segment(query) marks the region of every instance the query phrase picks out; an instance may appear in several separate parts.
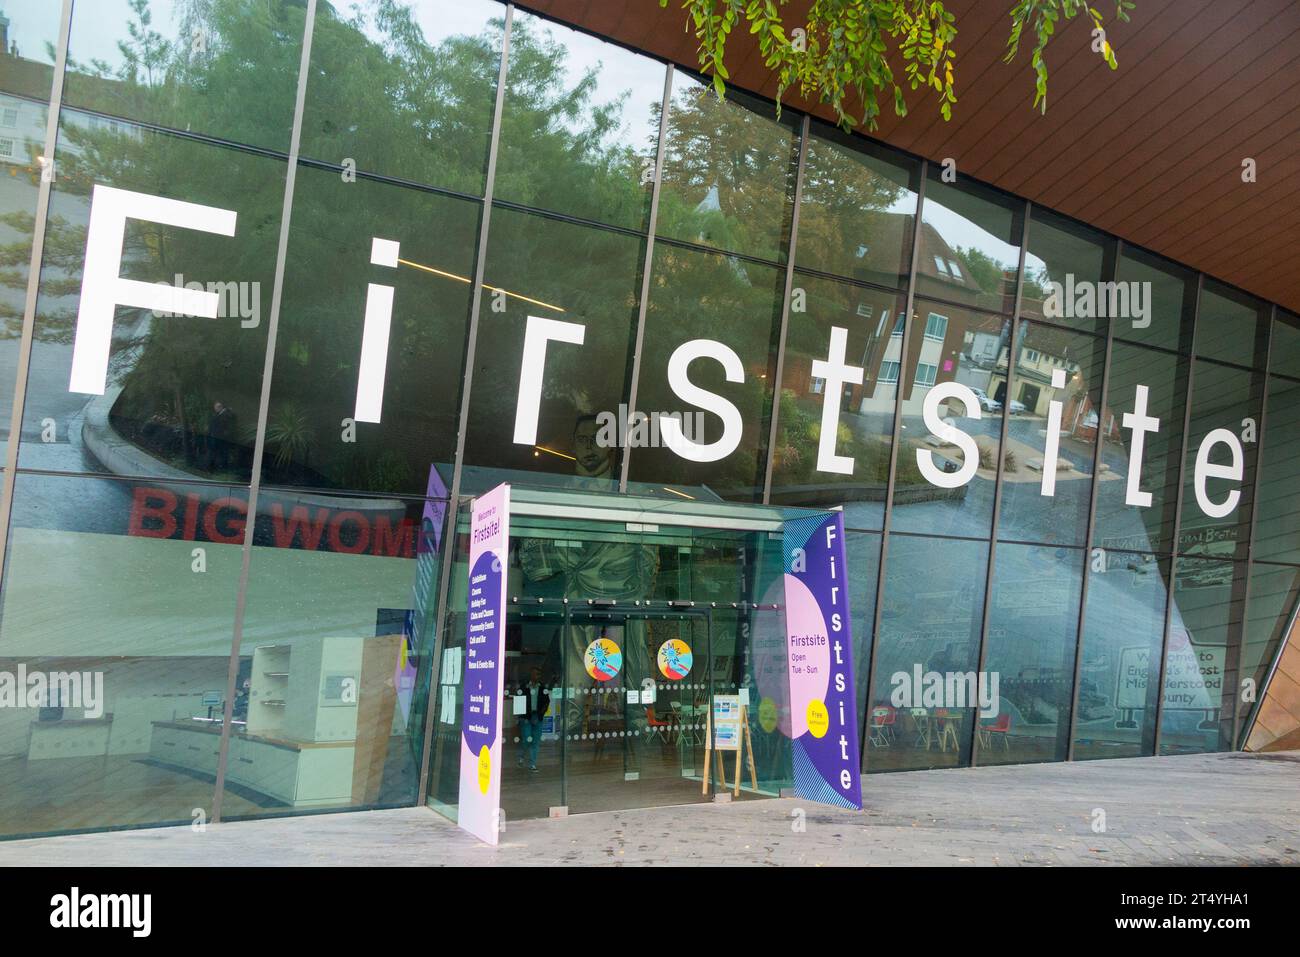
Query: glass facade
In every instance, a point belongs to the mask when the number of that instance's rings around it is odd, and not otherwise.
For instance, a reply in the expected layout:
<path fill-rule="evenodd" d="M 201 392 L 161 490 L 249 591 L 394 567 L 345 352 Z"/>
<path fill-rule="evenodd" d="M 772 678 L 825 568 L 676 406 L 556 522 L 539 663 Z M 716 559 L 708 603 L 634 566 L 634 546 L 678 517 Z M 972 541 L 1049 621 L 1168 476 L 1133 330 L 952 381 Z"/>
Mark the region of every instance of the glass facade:
<path fill-rule="evenodd" d="M 455 813 L 468 498 L 503 481 L 536 491 L 510 559 L 513 592 L 543 604 L 508 621 L 509 681 L 523 689 L 536 669 L 553 709 L 536 764 L 506 782 L 505 813 L 529 816 L 667 801 L 700 772 L 700 714 L 715 691 L 763 690 L 785 666 L 761 608 L 780 576 L 770 517 L 784 509 L 844 510 L 863 763 L 866 772 L 1223 750 L 1240 746 L 1300 594 L 1300 320 L 1275 306 L 1018 198 L 738 92 L 721 102 L 688 72 L 494 0 L 363 2 L 77 0 L 65 22 L 55 2 L 17 0 L 0 14 L 0 309 L 0 451 L 5 455 L 0 520 L 0 836 L 417 804 Z M 577 643 L 616 634 L 628 648 L 627 692 L 653 672 L 651 653 L 674 640 L 695 649 L 696 670 L 660 685 L 652 708 L 591 687 L 574 666 Z M 778 722 L 754 708 L 755 794 L 778 792 L 791 759 Z M 552 615 L 546 602 L 602 598 L 665 603 L 656 613 Z M 74 696 L 56 682 L 17 689 L 17 675 L 76 675 L 101 693 Z M 507 718 L 507 754 L 533 758 Z M 718 606 L 716 614 L 664 611 L 672 601 Z"/>

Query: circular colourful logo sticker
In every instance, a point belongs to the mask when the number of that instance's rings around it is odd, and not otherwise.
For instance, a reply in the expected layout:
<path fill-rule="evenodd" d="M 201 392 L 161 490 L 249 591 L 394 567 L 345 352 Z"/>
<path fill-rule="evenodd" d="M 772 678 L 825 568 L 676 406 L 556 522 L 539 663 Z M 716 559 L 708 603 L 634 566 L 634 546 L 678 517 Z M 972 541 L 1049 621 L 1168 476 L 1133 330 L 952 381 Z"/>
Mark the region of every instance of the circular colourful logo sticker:
<path fill-rule="evenodd" d="M 660 647 L 657 654 L 657 661 L 658 667 L 664 677 L 670 680 L 679 680 L 685 678 L 691 670 L 693 663 L 693 656 L 690 646 L 683 640 L 676 638 L 672 638 L 665 641 Z"/>
<path fill-rule="evenodd" d="M 623 657 L 620 648 L 613 640 L 603 636 L 592 641 L 585 651 L 584 660 L 586 671 L 594 680 L 602 682 L 610 680 L 617 676 L 622 667 Z"/>

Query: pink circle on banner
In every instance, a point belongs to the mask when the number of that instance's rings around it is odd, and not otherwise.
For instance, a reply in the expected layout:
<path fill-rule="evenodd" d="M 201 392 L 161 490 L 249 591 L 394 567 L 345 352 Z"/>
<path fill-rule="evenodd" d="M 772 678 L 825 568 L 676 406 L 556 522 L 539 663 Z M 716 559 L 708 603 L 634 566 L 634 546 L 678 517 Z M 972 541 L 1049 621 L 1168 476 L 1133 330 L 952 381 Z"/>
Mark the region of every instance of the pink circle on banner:
<path fill-rule="evenodd" d="M 783 736 L 790 737 L 789 708 L 789 682 L 787 660 L 787 640 L 784 615 L 773 611 L 761 612 L 752 615 L 751 645 L 753 656 L 751 663 L 755 683 L 760 699 L 771 699 L 776 709 L 778 725 Z M 785 598 L 783 580 L 777 578 L 764 593 L 760 603 L 767 606 L 784 604 Z M 751 709 L 761 705 L 761 701 L 751 703 Z"/>
<path fill-rule="evenodd" d="M 791 738 L 798 738 L 807 731 L 807 703 L 815 699 L 824 701 L 829 687 L 830 655 L 827 626 L 816 598 L 804 583 L 788 572 L 785 576 L 786 626 L 789 636 L 821 636 L 821 644 L 802 646 L 791 645 L 790 704 Z M 795 662 L 794 655 L 804 656 L 801 662 Z M 798 674 L 792 670 L 797 663 L 801 667 Z"/>

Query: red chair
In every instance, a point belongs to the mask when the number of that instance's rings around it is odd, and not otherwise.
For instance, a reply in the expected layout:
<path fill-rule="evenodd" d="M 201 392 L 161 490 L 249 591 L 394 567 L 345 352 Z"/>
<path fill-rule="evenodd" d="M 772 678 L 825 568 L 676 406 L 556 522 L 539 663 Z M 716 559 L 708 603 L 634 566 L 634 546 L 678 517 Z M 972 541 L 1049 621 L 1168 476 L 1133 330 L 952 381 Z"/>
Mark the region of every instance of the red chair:
<path fill-rule="evenodd" d="M 979 728 L 981 739 L 981 745 L 986 748 L 991 747 L 993 733 L 999 735 L 1005 750 L 1009 751 L 1009 733 L 1011 725 L 1011 717 L 1009 712 L 1004 712 L 991 724 L 981 724 Z"/>
<path fill-rule="evenodd" d="M 672 744 L 673 734 L 677 724 L 676 715 L 671 715 L 666 719 L 657 719 L 654 706 L 646 706 L 646 714 L 651 736 L 658 737 L 665 743 Z"/>
<path fill-rule="evenodd" d="M 889 747 L 892 741 L 897 712 L 893 707 L 886 705 L 877 705 L 872 710 L 870 717 L 870 740 L 873 745 L 879 747 Z"/>

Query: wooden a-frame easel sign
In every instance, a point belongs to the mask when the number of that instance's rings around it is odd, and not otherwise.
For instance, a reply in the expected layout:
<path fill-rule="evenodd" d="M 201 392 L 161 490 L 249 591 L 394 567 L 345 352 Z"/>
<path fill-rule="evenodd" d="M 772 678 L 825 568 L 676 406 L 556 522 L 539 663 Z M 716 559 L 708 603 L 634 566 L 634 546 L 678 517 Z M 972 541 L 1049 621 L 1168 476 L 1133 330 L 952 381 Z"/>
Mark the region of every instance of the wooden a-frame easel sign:
<path fill-rule="evenodd" d="M 740 792 L 742 751 L 745 757 L 753 789 L 757 791 L 757 779 L 752 742 L 747 717 L 747 706 L 739 703 L 739 695 L 733 696 L 714 696 L 715 700 L 721 697 L 735 698 L 738 709 L 738 727 L 735 735 L 722 742 L 715 741 L 713 730 L 713 705 L 709 708 L 706 719 L 705 751 L 702 784 L 702 794 L 708 794 L 712 778 L 711 774 L 713 753 L 717 751 L 717 768 L 722 780 L 722 791 L 727 790 L 727 783 L 724 756 L 725 751 L 734 751 L 736 756 L 734 778 L 733 797 L 738 797 Z"/>

